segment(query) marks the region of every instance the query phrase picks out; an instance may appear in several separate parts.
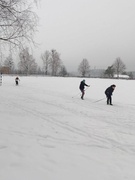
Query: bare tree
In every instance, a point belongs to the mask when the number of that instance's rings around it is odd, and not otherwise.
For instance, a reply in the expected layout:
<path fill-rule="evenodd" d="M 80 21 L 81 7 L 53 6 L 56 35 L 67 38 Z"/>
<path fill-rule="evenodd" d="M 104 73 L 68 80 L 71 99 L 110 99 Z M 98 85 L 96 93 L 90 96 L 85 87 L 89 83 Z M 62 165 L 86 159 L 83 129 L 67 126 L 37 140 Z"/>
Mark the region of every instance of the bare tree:
<path fill-rule="evenodd" d="M 43 68 L 45 72 L 45 75 L 49 74 L 48 73 L 50 62 L 50 52 L 46 50 L 41 56 L 41 58 L 43 61 Z"/>
<path fill-rule="evenodd" d="M 123 73 L 125 71 L 126 67 L 122 60 L 121 60 L 119 56 L 118 59 L 117 57 L 113 65 L 113 66 L 117 75 L 117 78 L 119 78 L 119 75 Z"/>
<path fill-rule="evenodd" d="M 0 0 L 0 42 L 2 42 L 2 47 L 4 42 L 14 46 L 22 46 L 26 41 L 29 42 L 33 42 L 33 35 L 36 29 L 38 20 L 37 16 L 31 9 L 32 2 L 36 1 L 34 0 L 30 0 L 28 3 L 28 0 Z"/>
<path fill-rule="evenodd" d="M 20 59 L 20 62 L 18 64 L 19 70 L 28 75 L 28 74 L 32 74 L 36 73 L 37 69 L 37 62 L 36 64 L 35 60 L 31 54 L 30 56 L 29 50 L 30 49 L 26 48 L 22 50 L 19 55 Z"/>
<path fill-rule="evenodd" d="M 128 74 L 131 80 L 132 79 L 134 78 L 133 73 L 134 72 L 129 72 Z"/>
<path fill-rule="evenodd" d="M 108 76 L 109 78 L 113 78 L 115 70 L 114 69 L 113 65 L 109 66 L 108 67 L 105 71 L 104 74 Z"/>
<path fill-rule="evenodd" d="M 52 76 L 56 76 L 61 65 L 61 62 L 60 55 L 57 51 L 53 49 L 54 50 L 51 50 L 50 66 L 50 67 L 52 71 Z"/>
<path fill-rule="evenodd" d="M 5 59 L 4 64 L 4 66 L 8 67 L 10 69 L 10 73 L 12 73 L 14 69 L 14 64 L 12 56 L 12 54 L 8 54 L 10 55 Z"/>
<path fill-rule="evenodd" d="M 64 77 L 68 75 L 68 73 L 65 66 L 63 64 L 60 68 L 60 73 L 59 71 L 60 76 Z"/>
<path fill-rule="evenodd" d="M 79 74 L 80 72 L 83 77 L 84 77 L 88 74 L 90 73 L 90 67 L 89 63 L 87 59 L 83 59 L 78 68 Z"/>

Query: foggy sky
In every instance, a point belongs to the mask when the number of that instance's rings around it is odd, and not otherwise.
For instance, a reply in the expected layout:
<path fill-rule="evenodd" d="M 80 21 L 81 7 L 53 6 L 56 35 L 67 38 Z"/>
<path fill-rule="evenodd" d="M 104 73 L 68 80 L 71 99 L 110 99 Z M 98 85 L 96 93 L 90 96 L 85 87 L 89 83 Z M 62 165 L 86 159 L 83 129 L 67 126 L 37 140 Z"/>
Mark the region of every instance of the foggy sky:
<path fill-rule="evenodd" d="M 128 70 L 135 70 L 135 0 L 41 0 L 38 9 L 37 13 L 40 19 L 40 24 L 39 31 L 36 35 L 36 40 L 40 45 L 35 51 L 36 56 L 40 58 L 41 53 L 45 52 L 47 50 L 55 49 L 61 54 L 61 58 L 68 71 L 69 70 L 77 70 L 79 65 L 81 61 L 85 58 L 89 61 L 91 68 L 106 68 L 111 65 L 115 61 L 118 56 L 125 64 Z"/>

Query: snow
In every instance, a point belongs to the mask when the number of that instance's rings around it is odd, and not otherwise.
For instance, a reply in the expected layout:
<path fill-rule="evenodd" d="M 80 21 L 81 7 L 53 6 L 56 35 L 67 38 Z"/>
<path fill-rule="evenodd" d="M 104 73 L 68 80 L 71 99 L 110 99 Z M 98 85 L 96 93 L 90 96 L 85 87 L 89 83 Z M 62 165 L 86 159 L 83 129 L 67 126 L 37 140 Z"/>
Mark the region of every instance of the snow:
<path fill-rule="evenodd" d="M 134 94 L 135 90 L 135 81 L 130 80 L 106 79 L 94 79 L 86 78 L 86 83 L 91 85 L 86 90 L 84 100 L 80 99 L 79 83 L 83 79 L 79 78 L 45 77 L 20 77 L 20 85 L 15 87 L 14 76 L 3 76 L 3 83 L 0 87 L 0 168 L 0 180 L 102 180 L 135 180 L 135 173 L 134 169 L 135 165 L 135 102 Z M 116 88 L 113 94 L 113 106 L 107 105 L 104 93 L 105 89 L 112 84 L 116 84 Z"/>

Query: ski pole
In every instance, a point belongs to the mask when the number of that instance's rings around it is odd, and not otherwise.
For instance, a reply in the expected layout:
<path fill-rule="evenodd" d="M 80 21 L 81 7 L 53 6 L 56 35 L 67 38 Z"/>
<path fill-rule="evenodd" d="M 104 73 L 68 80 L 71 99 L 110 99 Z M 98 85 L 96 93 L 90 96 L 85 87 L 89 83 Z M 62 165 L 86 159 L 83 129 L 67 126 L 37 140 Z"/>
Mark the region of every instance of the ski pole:
<path fill-rule="evenodd" d="M 101 101 L 107 98 L 103 98 L 98 100 L 97 100 L 92 103 L 96 103 Z"/>
<path fill-rule="evenodd" d="M 85 92 L 88 88 L 88 87 L 84 90 Z"/>
<path fill-rule="evenodd" d="M 80 93 L 75 94 L 77 95 L 72 96 L 72 98 L 77 97 Z"/>
<path fill-rule="evenodd" d="M 75 94 L 77 95 L 72 96 L 72 98 L 76 97 L 81 94 L 79 93 Z M 84 90 L 86 91 L 88 88 L 88 87 Z"/>

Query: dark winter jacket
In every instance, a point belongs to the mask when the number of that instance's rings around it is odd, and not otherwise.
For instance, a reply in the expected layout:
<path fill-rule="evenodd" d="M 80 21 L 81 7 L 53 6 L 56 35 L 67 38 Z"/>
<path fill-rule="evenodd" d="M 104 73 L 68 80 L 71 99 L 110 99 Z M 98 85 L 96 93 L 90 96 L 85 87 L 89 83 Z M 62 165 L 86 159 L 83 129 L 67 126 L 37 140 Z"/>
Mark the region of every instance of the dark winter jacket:
<path fill-rule="evenodd" d="M 85 84 L 84 80 L 83 82 L 82 80 L 79 87 L 80 90 L 84 90 L 84 87 L 89 85 Z"/>
<path fill-rule="evenodd" d="M 114 90 L 113 86 L 114 88 L 114 85 L 112 85 L 105 90 L 105 93 L 108 97 L 108 95 L 111 96 Z"/>

